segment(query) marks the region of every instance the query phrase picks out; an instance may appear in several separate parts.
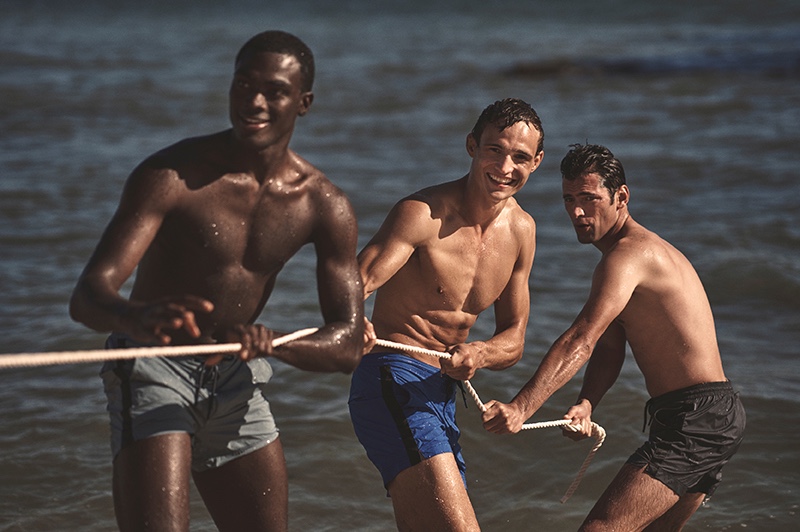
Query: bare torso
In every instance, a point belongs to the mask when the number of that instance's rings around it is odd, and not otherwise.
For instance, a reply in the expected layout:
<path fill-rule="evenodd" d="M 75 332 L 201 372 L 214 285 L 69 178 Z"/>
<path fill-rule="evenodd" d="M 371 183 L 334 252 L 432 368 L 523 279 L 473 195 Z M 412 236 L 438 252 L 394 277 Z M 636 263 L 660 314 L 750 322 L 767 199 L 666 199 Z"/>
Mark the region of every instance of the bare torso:
<path fill-rule="evenodd" d="M 276 277 L 286 262 L 303 244 L 313 241 L 312 234 L 322 221 L 320 210 L 324 208 L 319 196 L 341 194 L 321 173 L 291 151 L 286 170 L 260 183 L 252 174 L 236 171 L 226 131 L 220 134 L 189 140 L 167 149 L 143 164 L 151 167 L 134 187 L 150 187 L 149 193 L 163 201 L 164 219 L 153 241 L 141 259 L 130 299 L 146 301 L 177 294 L 192 294 L 209 299 L 215 307 L 211 314 L 198 316 L 199 324 L 205 335 L 234 324 L 254 322 L 273 289 Z"/>
<path fill-rule="evenodd" d="M 407 261 L 377 292 L 372 319 L 378 337 L 440 351 L 465 341 L 479 314 L 497 301 L 507 286 L 515 268 L 519 264 L 525 238 L 532 240 L 526 244 L 532 246 L 533 221 L 511 197 L 498 216 L 485 225 L 470 223 L 459 210 L 458 181 L 425 190 L 405 201 L 417 204 L 410 208 L 421 214 L 412 221 L 424 237 Z M 432 365 L 438 365 L 438 358 L 412 354 L 415 358 Z"/>
<path fill-rule="evenodd" d="M 677 389 L 704 382 L 725 381 L 717 342 L 713 316 L 707 296 L 696 271 L 683 254 L 656 234 L 629 220 L 626 234 L 603 258 L 619 252 L 633 256 L 633 266 L 639 271 L 640 279 L 627 304 L 616 320 L 624 329 L 626 337 L 638 365 L 643 373 L 650 396 L 656 396 Z"/>

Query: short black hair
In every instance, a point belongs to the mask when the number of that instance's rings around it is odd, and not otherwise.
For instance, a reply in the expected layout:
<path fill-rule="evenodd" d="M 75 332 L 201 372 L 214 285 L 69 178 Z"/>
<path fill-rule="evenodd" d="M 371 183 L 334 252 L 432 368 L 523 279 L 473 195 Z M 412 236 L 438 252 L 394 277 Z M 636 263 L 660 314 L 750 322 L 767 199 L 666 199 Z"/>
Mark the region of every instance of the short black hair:
<path fill-rule="evenodd" d="M 301 65 L 301 91 L 307 92 L 312 90 L 315 73 L 315 67 L 313 54 L 308 46 L 297 37 L 287 32 L 276 30 L 270 30 L 258 34 L 250 38 L 241 48 L 235 57 L 235 66 L 247 56 L 258 53 L 270 52 L 294 56 Z"/>
<path fill-rule="evenodd" d="M 539 142 L 536 151 L 537 154 L 543 150 L 544 144 L 544 131 L 539 117 L 535 110 L 526 102 L 520 99 L 514 98 L 508 98 L 496 101 L 484 109 L 474 126 L 471 133 L 476 142 L 480 143 L 481 136 L 487 124 L 491 124 L 497 127 L 502 131 L 507 128 L 518 122 L 523 121 L 533 126 L 540 134 Z"/>
<path fill-rule="evenodd" d="M 570 150 L 561 161 L 560 167 L 562 178 L 571 181 L 589 173 L 597 173 L 601 178 L 601 184 L 610 191 L 613 202 L 614 195 L 619 188 L 626 183 L 626 179 L 624 169 L 621 163 L 608 148 L 597 144 L 572 144 Z"/>

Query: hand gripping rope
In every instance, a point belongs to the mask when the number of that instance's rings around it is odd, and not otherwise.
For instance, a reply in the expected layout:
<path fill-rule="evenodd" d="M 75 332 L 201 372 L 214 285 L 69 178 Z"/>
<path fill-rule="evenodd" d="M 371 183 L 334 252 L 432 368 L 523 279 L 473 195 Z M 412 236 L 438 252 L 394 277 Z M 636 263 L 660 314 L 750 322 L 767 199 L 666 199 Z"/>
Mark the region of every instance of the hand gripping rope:
<path fill-rule="evenodd" d="M 596 423 L 592 421 L 592 437 L 595 438 L 595 443 L 585 459 L 576 477 L 560 500 L 564 504 L 574 493 L 581 481 L 596 452 L 602 445 L 606 437 L 606 431 Z M 451 354 L 379 339 L 375 344 L 384 347 L 433 356 L 441 358 L 450 358 Z M 568 426 L 570 430 L 578 431 L 571 427 L 569 420 L 563 419 L 553 421 L 522 424 L 521 430 Z M 486 408 L 474 388 L 466 379 L 463 383 L 467 391 L 473 399 L 481 412 L 486 412 Z"/>
<path fill-rule="evenodd" d="M 43 353 L 0 354 L 0 368 L 28 367 L 60 364 L 81 363 L 165 356 L 193 356 L 205 354 L 235 353 L 241 350 L 242 343 L 142 347 L 136 348 L 49 352 Z M 606 433 L 602 427 L 592 421 L 592 436 L 596 441 L 583 463 L 577 475 L 561 500 L 563 504 L 570 498 L 579 485 L 586 470 L 605 439 Z M 443 358 L 449 358 L 451 354 L 378 339 L 375 345 Z M 271 346 L 275 347 L 317 332 L 318 328 L 307 328 L 274 339 Z M 569 426 L 569 420 L 562 420 L 523 424 L 521 430 Z M 486 412 L 486 407 L 469 381 L 464 380 L 465 388 L 482 412 Z"/>

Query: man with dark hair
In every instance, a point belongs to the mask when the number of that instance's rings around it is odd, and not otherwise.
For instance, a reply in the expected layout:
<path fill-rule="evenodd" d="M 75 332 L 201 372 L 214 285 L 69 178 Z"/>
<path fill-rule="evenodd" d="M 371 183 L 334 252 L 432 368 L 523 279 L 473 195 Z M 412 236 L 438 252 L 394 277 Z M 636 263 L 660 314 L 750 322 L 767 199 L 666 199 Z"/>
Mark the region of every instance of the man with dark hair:
<path fill-rule="evenodd" d="M 561 163 L 563 200 L 580 242 L 593 244 L 603 254 L 594 272 L 589 298 L 569 329 L 551 346 L 534 375 L 508 405 L 491 400 L 483 417 L 486 429 L 496 433 L 514 432 L 588 361 L 578 401 L 565 415 L 576 432 L 564 431 L 575 440 L 591 436 L 591 414 L 618 376 L 629 344 L 651 397 L 644 410 L 651 423 L 649 439 L 631 456 L 586 518 L 580 530 L 641 530 L 646 527 L 659 530 L 680 530 L 720 481 L 722 468 L 739 448 L 745 424 L 745 411 L 723 370 L 710 304 L 700 279 L 687 258 L 662 238 L 635 222 L 627 209 L 630 195 L 621 163 L 605 147 L 594 145 L 575 145 Z"/>
<path fill-rule="evenodd" d="M 356 434 L 380 472 L 393 504 L 399 530 L 478 530 L 478 523 L 466 490 L 465 466 L 458 441 L 460 433 L 455 420 L 455 397 L 459 381 L 471 378 L 479 368 L 499 370 L 515 364 L 522 355 L 529 310 L 529 279 L 535 252 L 535 222 L 513 198 L 543 159 L 543 131 L 538 115 L 526 102 L 508 98 L 487 107 L 466 139 L 466 149 L 472 160 L 468 174 L 459 179 L 426 188 L 401 200 L 393 208 L 377 233 L 359 254 L 365 298 L 377 290 L 367 348 L 374 346 L 375 337 L 452 355 L 441 360 L 427 355 L 375 348 L 363 358 L 351 381 L 350 410 Z M 494 304 L 496 328 L 493 338 L 465 343 L 479 314 Z"/>
<path fill-rule="evenodd" d="M 191 475 L 220 531 L 287 530 L 288 494 L 286 467 L 280 438 L 265 395 L 272 370 L 266 357 L 273 357 L 305 370 L 352 373 L 361 357 L 364 336 L 363 289 L 356 259 L 357 224 L 348 198 L 317 169 L 288 148 L 297 117 L 305 115 L 313 101 L 313 57 L 307 46 L 290 34 L 272 31 L 258 35 L 245 44 L 237 56 L 229 97 L 230 129 L 210 135 L 186 139 L 147 158 L 130 174 L 117 210 L 78 281 L 69 307 L 73 318 L 98 331 L 112 331 L 108 347 L 236 342 L 244 346 L 238 356 L 151 358 L 106 363 L 102 373 L 111 415 L 115 510 L 121 530 L 189 530 L 189 479 Z M 318 293 L 324 324 L 315 334 L 272 348 L 274 332 L 255 322 L 269 298 L 281 268 L 305 243 L 316 247 Z M 129 298 L 121 296 L 119 289 L 136 268 L 136 276 Z"/>

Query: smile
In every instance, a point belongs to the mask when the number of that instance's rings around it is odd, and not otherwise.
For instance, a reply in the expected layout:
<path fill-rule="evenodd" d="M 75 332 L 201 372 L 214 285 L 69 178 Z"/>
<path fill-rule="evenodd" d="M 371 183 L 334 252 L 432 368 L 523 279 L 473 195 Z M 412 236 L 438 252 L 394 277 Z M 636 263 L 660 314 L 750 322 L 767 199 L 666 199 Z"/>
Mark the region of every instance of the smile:
<path fill-rule="evenodd" d="M 496 176 L 491 174 L 487 174 L 490 180 L 499 185 L 504 186 L 508 186 L 515 182 L 515 180 L 510 178 L 500 176 Z"/>
<path fill-rule="evenodd" d="M 269 119 L 253 116 L 239 115 L 239 119 L 244 126 L 249 128 L 258 129 L 265 127 L 269 124 Z"/>

